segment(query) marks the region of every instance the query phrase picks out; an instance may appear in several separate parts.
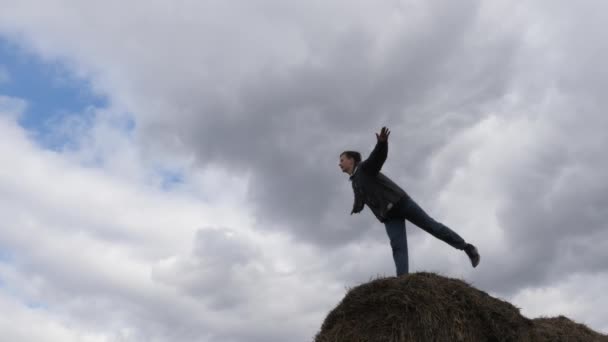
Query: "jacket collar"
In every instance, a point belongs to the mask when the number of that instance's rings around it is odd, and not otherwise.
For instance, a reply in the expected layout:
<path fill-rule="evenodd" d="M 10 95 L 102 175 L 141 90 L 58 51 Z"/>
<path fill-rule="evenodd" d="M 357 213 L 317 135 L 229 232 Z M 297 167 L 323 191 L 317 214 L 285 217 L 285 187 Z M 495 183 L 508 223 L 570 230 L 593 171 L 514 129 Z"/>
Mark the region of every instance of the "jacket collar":
<path fill-rule="evenodd" d="M 349 178 L 351 180 L 352 180 L 358 170 L 359 166 L 359 165 L 358 163 L 354 170 L 352 174 Z"/>

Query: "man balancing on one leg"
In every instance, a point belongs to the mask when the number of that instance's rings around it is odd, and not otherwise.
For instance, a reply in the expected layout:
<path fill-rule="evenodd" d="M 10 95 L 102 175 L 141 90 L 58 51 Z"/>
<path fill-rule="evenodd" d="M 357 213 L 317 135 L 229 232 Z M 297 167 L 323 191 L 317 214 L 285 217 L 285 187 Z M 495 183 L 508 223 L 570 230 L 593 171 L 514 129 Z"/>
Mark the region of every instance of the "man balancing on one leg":
<path fill-rule="evenodd" d="M 478 265 L 480 257 L 476 247 L 466 242 L 463 238 L 446 226 L 430 217 L 407 193 L 380 171 L 387 157 L 388 151 L 388 138 L 390 131 L 384 126 L 379 134 L 376 132 L 377 144 L 367 159 L 362 162 L 360 153 L 355 151 L 346 151 L 341 154 L 339 165 L 342 171 L 349 174 L 354 193 L 354 204 L 351 214 L 361 212 L 365 204 L 369 207 L 380 222 L 384 223 L 389 237 L 398 276 L 409 273 L 407 239 L 405 228 L 405 220 L 408 220 L 437 238 L 460 250 L 464 250 L 470 259 L 473 267 Z"/>

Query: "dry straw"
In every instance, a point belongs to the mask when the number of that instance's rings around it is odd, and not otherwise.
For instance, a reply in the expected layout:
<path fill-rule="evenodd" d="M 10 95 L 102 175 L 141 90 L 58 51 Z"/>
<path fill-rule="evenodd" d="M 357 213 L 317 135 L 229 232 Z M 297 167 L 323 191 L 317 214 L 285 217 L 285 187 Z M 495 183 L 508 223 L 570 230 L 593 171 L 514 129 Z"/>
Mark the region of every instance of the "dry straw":
<path fill-rule="evenodd" d="M 530 341 L 573 342 L 608 341 L 608 336 L 597 333 L 583 325 L 575 323 L 564 317 L 531 319 L 522 316 L 519 309 L 507 302 L 493 297 L 482 291 L 478 290 L 461 280 L 448 278 L 432 273 L 416 273 L 399 277 L 379 278 L 350 289 L 343 300 L 327 316 L 314 342 L 437 342 L 460 341 L 464 342 L 497 341 L 525 342 Z"/>

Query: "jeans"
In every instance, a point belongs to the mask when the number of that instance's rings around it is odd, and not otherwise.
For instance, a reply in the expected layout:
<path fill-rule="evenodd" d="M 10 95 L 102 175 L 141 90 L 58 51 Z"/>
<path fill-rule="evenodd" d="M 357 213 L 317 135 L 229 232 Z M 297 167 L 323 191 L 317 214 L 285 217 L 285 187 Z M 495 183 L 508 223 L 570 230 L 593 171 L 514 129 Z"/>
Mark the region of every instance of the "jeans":
<path fill-rule="evenodd" d="M 409 273 L 407 237 L 405 227 L 405 220 L 407 220 L 439 239 L 460 250 L 464 250 L 466 243 L 464 239 L 455 232 L 441 223 L 436 221 L 425 212 L 410 196 L 407 195 L 394 206 L 387 215 L 387 221 L 385 221 L 386 232 L 389 238 L 397 273 L 397 276 Z"/>

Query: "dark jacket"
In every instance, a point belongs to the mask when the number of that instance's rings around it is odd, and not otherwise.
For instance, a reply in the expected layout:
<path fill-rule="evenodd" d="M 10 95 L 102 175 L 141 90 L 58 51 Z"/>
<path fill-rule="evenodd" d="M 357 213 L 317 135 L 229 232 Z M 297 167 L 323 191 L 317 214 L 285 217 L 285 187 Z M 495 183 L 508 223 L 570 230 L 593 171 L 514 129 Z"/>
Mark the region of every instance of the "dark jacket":
<path fill-rule="evenodd" d="M 369 207 L 380 222 L 385 222 L 387 213 L 396 203 L 407 195 L 405 191 L 380 171 L 388 155 L 388 142 L 377 142 L 375 147 L 366 160 L 360 162 L 356 167 L 355 171 L 350 177 L 354 193 L 354 202 L 351 214 L 361 212 L 366 204 Z"/>

